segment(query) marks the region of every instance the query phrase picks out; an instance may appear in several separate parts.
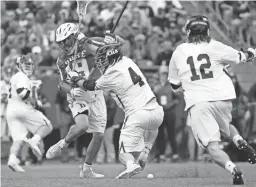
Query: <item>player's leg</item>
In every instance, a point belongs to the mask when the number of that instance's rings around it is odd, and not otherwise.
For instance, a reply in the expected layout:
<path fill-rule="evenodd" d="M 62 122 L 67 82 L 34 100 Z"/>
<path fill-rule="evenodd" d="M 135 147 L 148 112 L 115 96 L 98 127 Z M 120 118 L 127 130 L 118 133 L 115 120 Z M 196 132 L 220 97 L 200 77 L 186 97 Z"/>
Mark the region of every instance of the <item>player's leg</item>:
<path fill-rule="evenodd" d="M 23 123 L 14 116 L 9 116 L 7 113 L 7 121 L 10 133 L 11 136 L 13 141 L 12 145 L 10 149 L 9 157 L 7 165 L 8 165 L 8 167 L 14 171 L 19 172 L 25 172 L 25 170 L 20 166 L 19 165 L 20 161 L 18 158 L 18 156 L 24 144 L 24 137 L 25 139 L 28 132 L 28 131 Z"/>
<path fill-rule="evenodd" d="M 158 133 L 158 127 L 162 124 L 164 116 L 164 114 L 163 110 L 161 106 L 158 106 L 158 107 L 152 110 L 145 110 L 145 120 L 142 121 L 141 126 L 144 130 L 145 130 L 143 138 L 144 137 L 145 146 L 138 159 L 137 158 L 138 162 L 142 168 L 143 170 L 148 157 L 148 156 L 157 137 Z"/>
<path fill-rule="evenodd" d="M 219 143 L 221 140 L 220 134 L 220 130 L 225 133 L 229 135 L 230 134 L 229 129 L 229 123 L 223 123 L 219 124 L 220 120 L 219 119 L 219 114 L 222 119 L 226 118 L 230 120 L 230 116 L 223 113 L 223 110 L 227 110 L 228 106 L 227 104 L 217 101 L 219 102 L 205 102 L 199 103 L 193 106 L 189 111 L 189 116 L 192 130 L 195 138 L 200 147 L 207 150 L 210 155 L 215 162 L 220 166 L 224 168 L 234 176 L 234 181 L 233 179 L 234 184 L 243 184 L 242 173 L 230 159 L 228 155 L 224 151 L 219 148 Z"/>
<path fill-rule="evenodd" d="M 69 143 L 76 139 L 87 131 L 89 125 L 88 114 L 88 107 L 86 103 L 87 102 L 82 102 L 78 101 L 80 102 L 75 102 L 71 105 L 69 106 L 71 110 L 72 114 L 74 118 L 75 124 L 71 126 L 65 138 L 63 139 L 62 139 L 54 145 L 50 147 L 46 154 L 46 158 L 50 159 L 60 155 L 63 149 L 67 147 Z"/>
<path fill-rule="evenodd" d="M 207 147 L 206 148 L 208 152 L 211 156 L 211 157 L 214 161 L 214 162 L 220 166 L 225 169 L 232 174 L 234 178 L 233 181 L 234 184 L 242 184 L 244 183 L 242 177 L 242 173 L 235 164 L 231 161 L 229 157 L 219 146 L 219 142 L 217 141 L 212 141 L 214 142 L 209 142 Z"/>
<path fill-rule="evenodd" d="M 218 102 L 218 106 L 216 108 L 215 106 L 216 113 L 216 118 L 220 127 L 221 132 L 231 140 L 236 145 L 238 149 L 242 150 L 247 153 L 248 157 L 248 162 L 252 164 L 255 164 L 256 162 L 256 152 L 242 137 L 234 126 L 230 124 L 231 118 L 232 103 L 229 101 L 221 101 L 223 102 Z M 226 129 L 228 128 L 229 129 L 228 133 L 226 133 Z"/>
<path fill-rule="evenodd" d="M 88 128 L 88 124 L 89 124 L 87 115 L 88 111 L 87 112 L 81 113 L 75 116 L 74 121 L 75 121 L 75 125 L 72 125 L 69 130 L 65 138 L 61 140 L 49 148 L 46 154 L 46 158 L 49 159 L 51 159 L 61 154 L 63 149 L 67 148 L 68 144 L 77 138 L 81 135 L 85 133 Z"/>
<path fill-rule="evenodd" d="M 33 135 L 33 137 L 29 139 L 25 139 L 25 141 L 29 144 L 33 151 L 37 156 L 42 157 L 42 152 L 39 147 L 40 143 L 43 139 L 45 137 L 49 134 L 51 133 L 52 129 L 53 129 L 50 121 L 45 117 L 43 113 L 37 110 L 27 110 L 25 115 L 24 116 L 24 122 L 26 125 L 28 129 Z"/>
<path fill-rule="evenodd" d="M 236 146 L 239 149 L 247 153 L 248 157 L 248 162 L 251 164 L 255 164 L 256 162 L 256 151 L 242 138 L 237 130 L 234 126 L 230 124 L 229 129 L 230 127 L 230 138 Z"/>
<path fill-rule="evenodd" d="M 93 133 L 93 137 L 87 149 L 86 158 L 85 157 L 85 162 L 81 168 L 80 175 L 81 178 L 100 178 L 104 177 L 104 175 L 94 172 L 91 166 L 93 162 L 97 156 L 97 154 L 101 146 L 102 141 L 104 137 L 104 133 L 106 125 L 107 117 L 106 105 L 105 102 L 103 94 L 102 95 L 98 95 L 98 96 L 97 100 L 93 101 L 94 102 L 89 103 L 89 108 L 90 112 L 89 117 L 89 127 L 87 131 L 89 133 Z"/>
<path fill-rule="evenodd" d="M 108 128 L 107 128 L 104 135 L 105 149 L 106 147 L 107 160 L 106 158 L 107 163 L 113 163 L 115 160 L 115 151 L 113 139 L 114 131 L 115 130 L 113 126 L 112 126 Z"/>
<path fill-rule="evenodd" d="M 146 119 L 145 116 L 145 111 L 141 110 L 142 111 L 138 111 L 131 115 L 126 118 L 122 127 L 119 142 L 119 159 L 121 163 L 127 168 L 116 177 L 117 178 L 121 179 L 126 178 L 130 178 L 134 175 L 138 174 L 141 170 L 141 168 L 139 164 L 137 164 L 136 159 L 139 155 L 144 149 L 145 148 L 144 139 L 143 135 L 144 135 L 145 130 L 141 127 L 141 123 Z"/>

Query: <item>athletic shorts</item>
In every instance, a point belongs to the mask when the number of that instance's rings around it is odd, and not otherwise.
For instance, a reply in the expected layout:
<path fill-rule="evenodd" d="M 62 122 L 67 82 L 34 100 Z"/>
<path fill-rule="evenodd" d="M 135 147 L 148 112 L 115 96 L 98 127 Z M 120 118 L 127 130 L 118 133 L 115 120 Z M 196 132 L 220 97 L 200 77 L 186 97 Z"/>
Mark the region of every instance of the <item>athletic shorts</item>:
<path fill-rule="evenodd" d="M 194 136 L 199 146 L 203 149 L 207 147 L 209 143 L 209 142 L 220 141 L 221 141 L 221 136 L 220 131 L 225 134 L 225 135 L 230 136 L 230 132 L 229 127 L 232 117 L 231 115 L 232 105 L 231 101 L 215 101 L 213 102 L 203 102 L 196 104 L 189 109 L 188 114 L 187 120 L 188 126 L 191 126 Z"/>
<path fill-rule="evenodd" d="M 40 127 L 44 126 L 49 126 L 49 128 L 53 128 L 52 127 L 51 123 L 43 113 L 28 106 L 26 109 L 26 107 L 18 108 L 20 107 L 15 105 L 11 105 L 7 107 L 7 114 L 6 112 L 7 121 L 10 133 L 13 140 L 14 141 L 20 140 L 24 140 L 25 139 L 29 131 L 33 134 L 35 134 Z"/>
<path fill-rule="evenodd" d="M 87 131 L 89 133 L 99 132 L 104 133 L 106 127 L 107 115 L 106 105 L 103 93 L 99 93 L 98 95 L 97 93 L 97 99 L 91 102 L 87 102 L 80 100 L 75 101 L 69 104 L 69 107 L 72 113 L 74 119 L 78 114 L 88 112 L 89 127 Z"/>
<path fill-rule="evenodd" d="M 145 130 L 156 130 L 162 123 L 164 114 L 163 109 L 159 104 L 156 108 L 152 109 L 142 109 L 137 111 L 126 118 L 123 124 L 121 131 L 119 142 L 119 150 L 121 153 L 128 152 L 141 152 L 144 148 L 145 147 L 144 142 L 144 134 Z"/>

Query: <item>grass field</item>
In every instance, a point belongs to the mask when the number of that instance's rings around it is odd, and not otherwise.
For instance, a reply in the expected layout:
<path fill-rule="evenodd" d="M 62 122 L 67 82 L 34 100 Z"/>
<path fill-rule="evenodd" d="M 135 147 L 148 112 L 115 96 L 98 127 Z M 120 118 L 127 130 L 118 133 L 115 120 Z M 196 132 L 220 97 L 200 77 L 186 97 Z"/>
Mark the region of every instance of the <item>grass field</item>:
<path fill-rule="evenodd" d="M 40 166 L 25 166 L 26 173 L 13 173 L 6 165 L 2 165 L 1 170 L 1 186 L 4 187 L 122 187 L 162 187 L 193 186 L 197 187 L 204 186 L 217 186 L 215 187 L 224 186 L 232 186 L 232 176 L 214 164 L 208 163 L 188 163 L 166 164 L 148 164 L 143 172 L 131 179 L 114 179 L 124 168 L 120 164 L 102 165 L 94 165 L 95 170 L 104 174 L 107 177 L 103 179 L 81 179 L 78 177 L 79 173 L 78 163 L 74 163 L 62 164 L 57 161 L 49 161 Z M 256 187 L 256 165 L 250 165 L 246 163 L 238 163 L 238 165 L 244 173 L 245 179 L 245 186 L 249 186 Z M 154 175 L 154 179 L 146 179 L 149 173 Z"/>

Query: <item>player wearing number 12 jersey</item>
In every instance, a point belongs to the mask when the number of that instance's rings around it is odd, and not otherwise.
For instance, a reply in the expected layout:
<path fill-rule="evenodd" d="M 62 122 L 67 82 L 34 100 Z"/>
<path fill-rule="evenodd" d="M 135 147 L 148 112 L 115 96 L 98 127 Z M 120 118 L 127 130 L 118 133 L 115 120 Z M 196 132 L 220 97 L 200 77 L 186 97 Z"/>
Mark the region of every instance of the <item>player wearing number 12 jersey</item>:
<path fill-rule="evenodd" d="M 59 57 L 57 61 L 57 66 L 59 70 L 61 80 L 59 86 L 60 91 L 67 93 L 67 99 L 69 103 L 69 107 L 72 113 L 75 123 L 69 130 L 69 131 L 65 138 L 61 140 L 50 148 L 45 156 L 49 159 L 53 158 L 59 155 L 64 147 L 65 147 L 72 141 L 81 135 L 86 132 L 92 133 L 93 137 L 87 150 L 87 152 L 84 165 L 81 166 L 80 178 L 102 178 L 104 175 L 96 173 L 92 170 L 91 166 L 98 152 L 102 142 L 106 125 L 107 114 L 106 111 L 106 106 L 102 90 L 84 92 L 81 88 L 70 86 L 70 82 L 69 73 L 74 72 L 78 73 L 80 77 L 88 78 L 90 72 L 94 65 L 94 59 L 93 49 L 104 43 L 103 43 L 103 38 L 88 38 L 82 33 L 78 32 L 78 27 L 73 23 L 64 23 L 57 28 L 56 33 L 56 41 L 61 49 Z M 92 77 L 96 79 L 99 77 L 96 72 Z M 65 89 L 67 87 L 70 89 Z"/>
<path fill-rule="evenodd" d="M 99 48 L 96 54 L 96 64 L 103 74 L 97 81 L 92 79 L 86 80 L 80 78 L 74 75 L 71 79 L 73 83 L 86 90 L 102 90 L 110 92 L 113 97 L 116 101 L 120 108 L 122 108 L 125 113 L 125 119 L 121 131 L 119 142 L 120 151 L 119 156 L 120 161 L 126 166 L 126 170 L 119 174 L 116 178 L 129 178 L 140 172 L 144 165 L 157 135 L 158 133 L 158 128 L 161 124 L 163 120 L 163 108 L 157 103 L 156 98 L 142 73 L 137 65 L 130 59 L 122 55 L 121 45 L 118 41 L 116 36 L 110 34 L 108 35 L 114 39 L 111 42 Z"/>
<path fill-rule="evenodd" d="M 238 133 L 234 126 L 230 125 L 231 119 L 231 111 L 232 107 L 231 100 L 236 98 L 235 90 L 231 80 L 225 69 L 225 64 L 237 63 L 245 63 L 255 58 L 255 50 L 251 48 L 246 52 L 236 50 L 220 42 L 214 40 L 210 38 L 209 33 L 210 25 L 207 17 L 201 16 L 194 16 L 189 18 L 184 28 L 187 34 L 187 42 L 178 46 L 174 52 L 169 65 L 169 80 L 174 92 L 184 92 L 184 97 L 186 102 L 186 106 L 185 110 L 188 110 L 188 116 L 187 123 L 192 129 L 195 138 L 200 147 L 207 150 L 216 163 L 234 175 L 233 184 L 243 184 L 242 173 L 230 159 L 226 153 L 219 148 L 219 143 L 221 140 L 221 134 L 226 137 L 231 139 L 239 149 L 241 149 L 248 153 L 248 161 L 252 164 L 256 162 L 256 153 Z"/>

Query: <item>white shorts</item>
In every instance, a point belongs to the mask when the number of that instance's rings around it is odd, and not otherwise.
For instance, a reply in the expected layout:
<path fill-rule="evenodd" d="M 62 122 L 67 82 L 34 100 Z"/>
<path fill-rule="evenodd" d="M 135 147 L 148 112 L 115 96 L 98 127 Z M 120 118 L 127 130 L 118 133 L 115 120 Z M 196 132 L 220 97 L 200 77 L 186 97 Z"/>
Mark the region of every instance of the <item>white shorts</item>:
<path fill-rule="evenodd" d="M 106 105 L 103 93 L 99 93 L 97 96 L 97 99 L 93 101 L 88 103 L 84 101 L 79 100 L 74 102 L 68 105 L 72 113 L 74 119 L 78 114 L 85 113 L 87 110 L 88 112 L 89 127 L 87 131 L 89 133 L 99 132 L 104 133 L 106 126 L 107 118 L 107 114 Z"/>
<path fill-rule="evenodd" d="M 220 131 L 225 134 L 225 135 L 230 136 L 230 132 L 229 127 L 232 117 L 231 115 L 232 105 L 231 101 L 216 101 L 214 102 L 204 102 L 196 104 L 189 109 L 188 113 L 187 122 L 188 126 L 191 126 L 194 136 L 199 146 L 203 149 L 207 147 L 209 143 L 209 142 L 220 141 L 221 141 L 221 136 Z"/>
<path fill-rule="evenodd" d="M 52 128 L 51 122 L 46 118 L 43 113 L 30 107 L 28 108 L 20 108 L 14 105 L 7 107 L 7 114 L 6 112 L 7 121 L 10 133 L 13 140 L 14 141 L 20 140 L 24 140 L 25 139 L 29 131 L 33 134 L 35 134 L 40 127 L 45 126 L 49 126 L 49 128 Z"/>
<path fill-rule="evenodd" d="M 144 142 L 144 134 L 145 130 L 156 130 L 162 123 L 164 115 L 163 109 L 162 107 L 158 105 L 155 109 L 142 109 L 137 111 L 131 115 L 126 118 L 123 124 L 119 141 L 119 150 L 121 153 L 128 152 L 141 152 L 144 148 L 145 147 Z"/>

